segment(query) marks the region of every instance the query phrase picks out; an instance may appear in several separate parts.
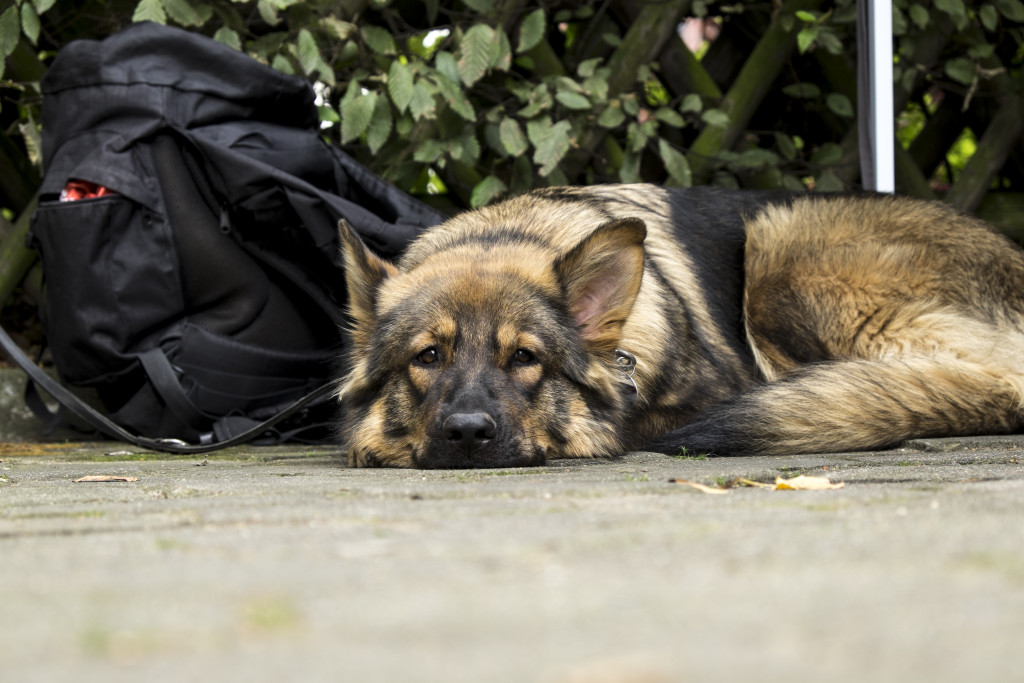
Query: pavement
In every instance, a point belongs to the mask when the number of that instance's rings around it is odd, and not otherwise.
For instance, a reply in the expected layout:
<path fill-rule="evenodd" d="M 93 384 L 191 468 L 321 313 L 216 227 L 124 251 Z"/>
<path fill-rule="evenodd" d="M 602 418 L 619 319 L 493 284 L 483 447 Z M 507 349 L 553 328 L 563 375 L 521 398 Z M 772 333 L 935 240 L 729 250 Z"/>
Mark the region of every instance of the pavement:
<path fill-rule="evenodd" d="M 425 471 L 347 469 L 327 447 L 238 448 L 204 457 L 157 455 L 112 442 L 54 442 L 39 434 L 0 394 L 0 507 L 0 681 L 373 681 L 657 683 L 672 681 L 1021 681 L 1024 669 L 1024 436 L 920 440 L 886 452 L 742 458 L 678 458 L 636 452 L 612 461 L 553 461 L 545 467 L 501 470 Z M 758 485 L 798 476 L 826 477 L 842 489 L 780 490 Z"/>

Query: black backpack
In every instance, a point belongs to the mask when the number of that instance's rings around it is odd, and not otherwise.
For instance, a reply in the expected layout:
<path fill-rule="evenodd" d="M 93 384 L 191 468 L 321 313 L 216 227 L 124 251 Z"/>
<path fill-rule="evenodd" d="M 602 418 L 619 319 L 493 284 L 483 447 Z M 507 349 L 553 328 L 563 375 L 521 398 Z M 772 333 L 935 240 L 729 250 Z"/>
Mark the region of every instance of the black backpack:
<path fill-rule="evenodd" d="M 42 82 L 44 178 L 29 240 L 42 259 L 46 287 L 44 327 L 62 383 L 92 393 L 109 417 L 103 417 L 53 382 L 44 385 L 63 405 L 107 434 L 158 450 L 202 452 L 260 435 L 272 441 L 292 437 L 323 439 L 335 402 L 330 398 L 333 368 L 344 349 L 344 283 L 336 227 L 342 217 L 382 256 L 394 258 L 423 227 L 439 223 L 444 216 L 393 187 L 321 139 L 312 88 L 302 79 L 285 75 L 210 39 L 173 28 L 143 22 L 105 40 L 72 42 L 61 51 Z M 36 382 L 48 382 L 31 363 Z"/>

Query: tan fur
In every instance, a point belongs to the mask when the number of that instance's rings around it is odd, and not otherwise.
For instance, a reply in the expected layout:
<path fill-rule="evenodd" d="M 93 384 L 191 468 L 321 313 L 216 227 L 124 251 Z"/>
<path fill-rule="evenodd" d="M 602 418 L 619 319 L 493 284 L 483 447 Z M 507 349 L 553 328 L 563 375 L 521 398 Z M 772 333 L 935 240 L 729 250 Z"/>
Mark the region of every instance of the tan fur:
<path fill-rule="evenodd" d="M 983 224 L 938 204 L 886 197 L 769 197 L 634 185 L 547 189 L 460 215 L 426 232 L 394 267 L 377 259 L 342 229 L 354 328 L 349 373 L 338 386 L 346 414 L 341 435 L 352 465 L 475 466 L 535 464 L 547 458 L 608 456 L 639 446 L 672 452 L 680 447 L 719 453 L 832 451 L 886 446 L 914 436 L 1011 431 L 1020 428 L 1024 388 L 1024 256 Z M 455 455 L 447 414 L 463 416 L 484 412 L 499 432 Z M 616 364 L 616 349 L 629 350 L 637 359 L 630 381 Z M 481 450 L 491 439 L 504 441 L 495 452 Z"/>

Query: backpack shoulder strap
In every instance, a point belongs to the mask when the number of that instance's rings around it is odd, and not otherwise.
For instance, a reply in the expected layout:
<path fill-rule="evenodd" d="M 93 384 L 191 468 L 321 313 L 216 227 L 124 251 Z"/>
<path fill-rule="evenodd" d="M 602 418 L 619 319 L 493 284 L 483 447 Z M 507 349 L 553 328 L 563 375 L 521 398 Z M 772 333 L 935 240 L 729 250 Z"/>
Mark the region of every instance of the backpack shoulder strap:
<path fill-rule="evenodd" d="M 37 384 L 68 410 L 107 436 L 147 449 L 175 454 L 202 454 L 245 443 L 259 437 L 272 427 L 309 405 L 325 397 L 334 391 L 334 382 L 328 382 L 299 399 L 276 415 L 225 441 L 209 444 L 190 445 L 176 439 L 151 438 L 139 436 L 127 431 L 90 406 L 40 369 L 14 342 L 0 325 L 0 346 L 8 355 L 28 376 L 28 380 Z"/>

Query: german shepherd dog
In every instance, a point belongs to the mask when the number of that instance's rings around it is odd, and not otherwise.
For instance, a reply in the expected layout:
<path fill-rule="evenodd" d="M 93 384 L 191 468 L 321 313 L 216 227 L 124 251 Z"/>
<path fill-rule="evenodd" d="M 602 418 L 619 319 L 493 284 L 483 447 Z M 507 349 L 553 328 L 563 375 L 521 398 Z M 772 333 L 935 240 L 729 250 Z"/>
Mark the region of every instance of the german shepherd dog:
<path fill-rule="evenodd" d="M 552 458 L 609 457 L 635 448 L 667 453 L 760 454 L 817 453 L 884 448 L 913 437 L 1009 432 L 1021 427 L 1024 392 L 1024 252 L 988 227 L 939 203 L 875 195 L 787 195 L 702 188 L 675 190 L 640 184 L 543 189 L 462 214 L 421 234 L 395 266 L 378 258 L 343 224 L 341 238 L 353 324 L 351 352 L 337 390 L 343 412 L 340 437 L 350 465 L 443 468 L 529 466 Z"/>

